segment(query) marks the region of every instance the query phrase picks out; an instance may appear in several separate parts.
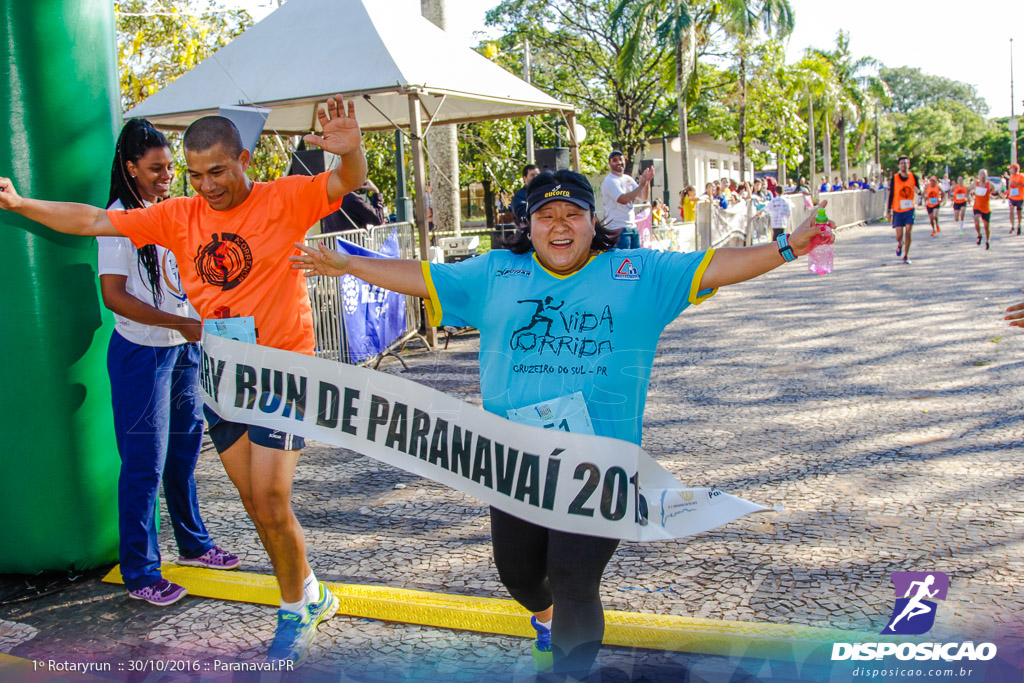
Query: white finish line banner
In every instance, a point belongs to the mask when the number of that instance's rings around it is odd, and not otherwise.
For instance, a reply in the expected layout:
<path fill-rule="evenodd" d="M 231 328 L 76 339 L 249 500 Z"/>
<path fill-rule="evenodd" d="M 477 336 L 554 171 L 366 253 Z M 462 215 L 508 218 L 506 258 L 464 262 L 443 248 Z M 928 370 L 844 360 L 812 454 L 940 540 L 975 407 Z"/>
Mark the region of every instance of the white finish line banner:
<path fill-rule="evenodd" d="M 348 449 L 446 485 L 530 522 L 563 531 L 634 541 L 680 538 L 720 526 L 748 513 L 771 510 L 713 488 L 686 488 L 636 444 L 615 439 L 520 425 L 428 387 L 391 375 L 360 367 L 204 334 L 200 383 L 207 405 L 226 420 L 263 426 Z"/>

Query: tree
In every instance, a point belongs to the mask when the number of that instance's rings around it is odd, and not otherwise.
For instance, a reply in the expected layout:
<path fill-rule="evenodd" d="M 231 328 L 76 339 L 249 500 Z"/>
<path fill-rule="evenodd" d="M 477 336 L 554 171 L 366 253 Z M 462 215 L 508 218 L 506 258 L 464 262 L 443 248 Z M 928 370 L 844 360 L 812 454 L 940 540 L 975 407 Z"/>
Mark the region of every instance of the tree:
<path fill-rule="evenodd" d="M 948 112 L 927 106 L 917 108 L 906 114 L 896 113 L 888 116 L 884 148 L 888 159 L 895 159 L 902 154 L 906 154 L 910 159 L 911 165 L 920 176 L 935 172 L 945 157 L 942 151 L 943 146 L 957 134 L 952 115 Z"/>
<path fill-rule="evenodd" d="M 800 153 L 807 139 L 808 124 L 801 118 L 800 104 L 805 101 L 803 96 L 803 85 L 798 72 L 785 64 L 785 50 L 778 41 L 770 40 L 755 45 L 748 53 L 748 67 L 750 76 L 744 101 L 747 105 L 743 137 L 738 139 L 750 153 L 756 167 L 765 165 L 768 159 L 768 153 L 750 145 L 755 142 L 761 142 L 777 156 L 781 154 L 786 158 L 795 159 Z M 810 155 L 807 160 L 810 167 Z"/>
<path fill-rule="evenodd" d="M 793 99 L 805 99 L 807 104 L 807 123 L 811 132 L 809 142 L 809 156 L 813 163 L 816 156 L 814 131 L 816 124 L 822 132 L 822 166 L 827 182 L 832 181 L 832 166 L 829 124 L 829 113 L 834 107 L 838 86 L 830 63 L 820 55 L 815 53 L 809 53 L 791 69 L 792 88 L 789 94 Z M 814 187 L 816 174 L 815 164 L 810 162 L 808 176 L 810 182 Z M 817 114 L 815 108 L 817 102 Z"/>
<path fill-rule="evenodd" d="M 214 0 L 121 0 L 115 3 L 116 27 L 121 103 L 125 112 L 173 81 L 238 36 L 254 22 L 245 10 L 226 9 Z M 271 180 L 281 175 L 289 160 L 289 154 L 281 138 L 264 135 L 256 146 L 250 166 L 250 176 L 258 180 Z M 185 168 L 179 134 L 170 134 L 169 139 L 175 152 L 176 168 Z M 175 183 L 175 194 L 184 186 L 184 179 L 180 185 Z"/>
<path fill-rule="evenodd" d="M 728 35 L 735 39 L 740 83 L 740 91 L 738 143 L 740 160 L 740 181 L 745 180 L 746 162 L 747 86 L 747 62 L 752 45 L 764 34 L 780 38 L 790 34 L 794 25 L 794 16 L 788 0 L 719 0 L 721 8 L 721 23 Z"/>
<path fill-rule="evenodd" d="M 840 144 L 839 157 L 840 169 L 843 185 L 847 183 L 849 176 L 849 163 L 847 149 L 847 131 L 858 124 L 866 103 L 864 69 L 877 64 L 873 58 L 865 57 L 854 59 L 849 47 L 849 33 L 841 30 L 837 33 L 835 50 L 827 51 L 813 48 L 808 50 L 808 54 L 816 54 L 828 61 L 832 66 L 838 88 L 835 111 L 836 115 L 836 127 Z"/>
<path fill-rule="evenodd" d="M 214 0 L 119 0 L 115 5 L 119 75 L 122 109 L 127 111 L 192 68 L 239 35 L 254 22 L 246 10 L 225 10 Z"/>
<path fill-rule="evenodd" d="M 879 71 L 879 76 L 885 83 L 891 94 L 891 101 L 885 110 L 905 114 L 915 109 L 946 100 L 956 101 L 983 116 L 989 112 L 987 104 L 977 93 L 975 86 L 946 78 L 923 73 L 921 69 L 904 66 L 895 68 L 882 67 Z"/>
<path fill-rule="evenodd" d="M 672 100 L 663 93 L 662 76 L 670 67 L 670 56 L 665 47 L 653 39 L 653 27 L 644 24 L 640 32 L 649 38 L 639 42 L 631 58 L 625 62 L 621 57 L 629 37 L 638 28 L 631 23 L 615 24 L 610 15 L 618 0 L 505 0 L 487 13 L 487 24 L 505 32 L 498 42 L 503 52 L 510 52 L 526 37 L 533 47 L 535 85 L 564 101 L 597 116 L 614 146 L 626 154 L 629 169 L 643 147 L 650 132 L 662 129 L 672 116 Z M 510 63 L 506 68 L 518 70 Z"/>

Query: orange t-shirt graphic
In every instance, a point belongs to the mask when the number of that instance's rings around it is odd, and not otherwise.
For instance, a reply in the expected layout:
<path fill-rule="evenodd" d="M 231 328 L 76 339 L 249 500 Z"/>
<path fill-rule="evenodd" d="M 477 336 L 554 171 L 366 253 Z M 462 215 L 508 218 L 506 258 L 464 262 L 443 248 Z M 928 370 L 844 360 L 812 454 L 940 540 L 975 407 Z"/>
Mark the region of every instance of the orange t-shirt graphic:
<path fill-rule="evenodd" d="M 1018 173 L 1009 177 L 1008 183 L 1007 198 L 1016 201 L 1024 200 L 1024 174 Z"/>
<path fill-rule="evenodd" d="M 973 209 L 983 213 L 990 213 L 991 184 L 987 182 L 984 184 L 976 183 L 974 187 L 974 196 Z"/>
<path fill-rule="evenodd" d="M 930 186 L 925 190 L 926 206 L 930 208 L 934 208 L 938 206 L 941 200 L 941 188 L 937 186 L 933 187 Z"/>
<path fill-rule="evenodd" d="M 292 243 L 304 240 L 306 232 L 316 221 L 338 208 L 342 202 L 327 202 L 327 172 L 314 176 L 291 176 L 268 183 L 254 183 L 250 194 L 242 204 L 228 211 L 214 211 L 202 197 L 173 198 L 147 208 L 127 212 L 110 210 L 108 216 L 115 228 L 138 246 L 154 243 L 172 250 L 178 262 L 182 285 L 194 307 L 204 319 L 254 316 L 259 345 L 312 355 L 315 347 L 311 308 L 303 274 L 291 268 L 287 257 L 297 252 Z"/>
<path fill-rule="evenodd" d="M 914 209 L 914 203 L 917 181 L 913 173 L 909 173 L 906 179 L 901 178 L 900 174 L 896 173 L 893 177 L 893 190 L 892 211 L 902 212 Z"/>

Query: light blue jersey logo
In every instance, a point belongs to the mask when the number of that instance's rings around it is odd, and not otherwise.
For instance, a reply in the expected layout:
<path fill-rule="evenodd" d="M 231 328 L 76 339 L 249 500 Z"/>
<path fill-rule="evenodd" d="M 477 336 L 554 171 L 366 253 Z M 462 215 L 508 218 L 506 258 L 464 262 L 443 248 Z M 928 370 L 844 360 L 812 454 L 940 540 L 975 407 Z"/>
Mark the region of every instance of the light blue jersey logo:
<path fill-rule="evenodd" d="M 642 260 L 625 257 L 612 257 L 610 260 L 612 271 L 612 278 L 618 280 L 624 280 L 639 281 L 642 267 Z"/>

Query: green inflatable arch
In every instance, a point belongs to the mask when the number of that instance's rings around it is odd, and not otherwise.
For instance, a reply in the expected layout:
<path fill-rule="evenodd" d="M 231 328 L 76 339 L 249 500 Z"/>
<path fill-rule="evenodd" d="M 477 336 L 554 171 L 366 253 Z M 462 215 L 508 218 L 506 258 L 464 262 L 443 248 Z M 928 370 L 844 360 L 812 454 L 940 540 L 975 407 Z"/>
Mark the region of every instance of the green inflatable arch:
<path fill-rule="evenodd" d="M 0 574 L 91 568 L 117 560 L 117 482 L 119 463 L 113 431 L 105 356 L 112 323 L 98 296 L 95 240 L 61 236 L 5 212 L 0 212 L 0 277 L 4 283 L 0 336 L 4 340 L 0 369 L 0 453 Z M 120 113 L 116 72 L 113 3 L 108 0 L 0 0 L 0 140 L 0 175 L 11 177 L 20 193 L 33 197 L 104 205 L 109 185 L 109 170 Z"/>

